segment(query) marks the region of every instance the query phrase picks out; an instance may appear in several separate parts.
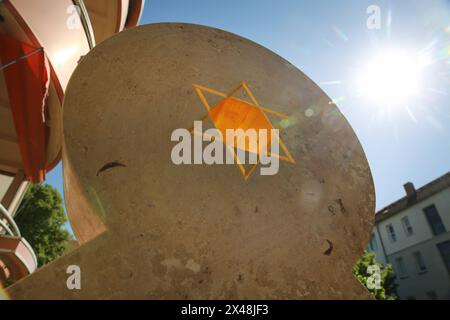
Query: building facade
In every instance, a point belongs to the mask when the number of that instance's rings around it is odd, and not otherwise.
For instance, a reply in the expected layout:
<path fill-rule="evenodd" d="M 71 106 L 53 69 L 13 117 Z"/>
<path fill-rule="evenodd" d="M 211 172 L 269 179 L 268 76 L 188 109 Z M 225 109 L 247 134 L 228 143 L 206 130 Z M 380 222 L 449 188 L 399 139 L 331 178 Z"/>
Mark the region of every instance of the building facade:
<path fill-rule="evenodd" d="M 383 264 L 391 263 L 396 275 L 397 291 L 401 299 L 450 299 L 450 172 L 416 190 L 413 184 L 409 182 L 404 185 L 406 195 L 402 198 L 376 213 L 375 224 L 371 239 L 368 245 L 368 250 L 376 253 L 377 260 Z"/>
<path fill-rule="evenodd" d="M 0 283 L 14 282 L 35 271 L 37 267 L 35 254 L 15 223 L 14 217 L 26 190 L 28 182 L 39 183 L 45 180 L 45 176 L 60 162 L 62 155 L 62 105 L 67 84 L 74 70 L 86 54 L 99 43 L 119 32 L 137 26 L 146 0 L 0 0 Z"/>

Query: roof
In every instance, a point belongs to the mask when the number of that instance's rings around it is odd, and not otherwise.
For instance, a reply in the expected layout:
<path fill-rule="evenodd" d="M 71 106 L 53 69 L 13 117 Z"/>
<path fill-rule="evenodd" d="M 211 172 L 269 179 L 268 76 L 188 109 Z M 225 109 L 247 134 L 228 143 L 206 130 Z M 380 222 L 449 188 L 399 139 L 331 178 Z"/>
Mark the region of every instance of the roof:
<path fill-rule="evenodd" d="M 449 187 L 450 187 L 450 172 L 447 173 L 416 190 L 416 195 L 415 199 L 409 199 L 406 195 L 398 200 L 380 210 L 376 213 L 375 220 L 377 222 L 384 220 L 414 205 Z"/>

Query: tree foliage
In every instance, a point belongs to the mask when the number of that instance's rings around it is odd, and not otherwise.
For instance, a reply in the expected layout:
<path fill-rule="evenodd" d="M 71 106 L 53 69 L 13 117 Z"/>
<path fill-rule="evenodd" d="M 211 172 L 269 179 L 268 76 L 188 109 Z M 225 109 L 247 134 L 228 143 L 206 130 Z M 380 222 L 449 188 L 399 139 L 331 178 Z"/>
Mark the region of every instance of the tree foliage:
<path fill-rule="evenodd" d="M 39 267 L 43 266 L 63 254 L 66 250 L 71 237 L 68 231 L 63 228 L 64 224 L 68 221 L 63 206 L 61 196 L 58 191 L 49 185 L 34 184 L 30 185 L 18 210 L 15 219 L 23 237 L 28 241 L 34 250 L 37 258 Z"/>
<path fill-rule="evenodd" d="M 376 257 L 375 253 L 365 251 L 363 255 L 360 260 L 356 263 L 352 270 L 353 273 L 356 277 L 370 292 L 377 300 L 393 300 L 398 299 L 396 290 L 395 275 L 392 266 L 389 264 L 385 266 L 376 261 Z M 376 266 L 379 268 L 381 281 L 380 286 L 377 290 L 377 288 L 369 289 L 368 282 L 370 282 L 369 278 L 375 274 L 370 272 L 369 266 Z"/>

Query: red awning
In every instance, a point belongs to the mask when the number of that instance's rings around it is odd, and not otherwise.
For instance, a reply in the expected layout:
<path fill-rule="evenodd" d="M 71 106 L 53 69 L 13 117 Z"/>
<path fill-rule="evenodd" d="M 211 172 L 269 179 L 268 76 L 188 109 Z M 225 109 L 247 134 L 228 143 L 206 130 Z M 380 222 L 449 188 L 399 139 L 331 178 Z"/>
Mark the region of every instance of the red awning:
<path fill-rule="evenodd" d="M 42 181 L 45 177 L 46 139 L 46 132 L 44 114 L 44 104 L 48 92 L 49 78 L 48 66 L 44 52 L 38 48 L 32 46 L 0 33 L 0 56 L 3 67 L 8 64 L 3 70 L 7 88 L 10 105 L 13 116 L 15 127 L 25 174 L 30 181 L 36 183 Z"/>

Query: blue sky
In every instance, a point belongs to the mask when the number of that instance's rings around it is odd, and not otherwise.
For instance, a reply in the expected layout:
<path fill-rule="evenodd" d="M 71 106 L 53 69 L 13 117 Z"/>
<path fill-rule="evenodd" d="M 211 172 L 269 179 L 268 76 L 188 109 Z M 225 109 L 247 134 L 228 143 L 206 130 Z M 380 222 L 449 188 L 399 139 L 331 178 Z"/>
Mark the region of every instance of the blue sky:
<path fill-rule="evenodd" d="M 148 0 L 140 24 L 164 22 L 187 22 L 211 26 L 235 33 L 259 43 L 285 58 L 305 73 L 323 89 L 337 104 L 352 126 L 359 138 L 370 164 L 375 184 L 377 210 L 405 195 L 402 184 L 411 180 L 418 188 L 450 170 L 450 1 L 438 0 L 415 1 L 401 0 L 391 1 L 337 0 L 290 0 L 276 1 L 248 0 L 242 1 L 194 0 L 188 1 Z M 400 103 L 392 106 L 360 93 L 356 81 L 367 65 L 378 55 L 389 50 L 402 50 L 408 54 L 425 53 L 430 60 L 420 73 L 420 85 Z M 368 5 L 378 5 L 381 15 L 381 29 L 373 30 L 368 29 L 366 23 L 369 16 L 366 12 Z M 48 175 L 47 182 L 62 191 L 61 167 L 59 166 Z"/>

